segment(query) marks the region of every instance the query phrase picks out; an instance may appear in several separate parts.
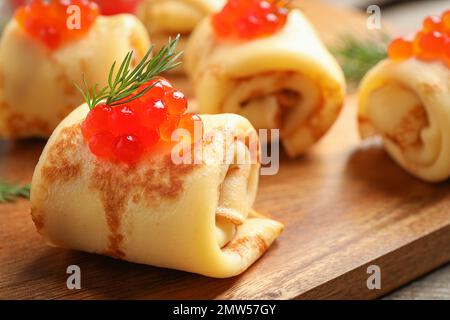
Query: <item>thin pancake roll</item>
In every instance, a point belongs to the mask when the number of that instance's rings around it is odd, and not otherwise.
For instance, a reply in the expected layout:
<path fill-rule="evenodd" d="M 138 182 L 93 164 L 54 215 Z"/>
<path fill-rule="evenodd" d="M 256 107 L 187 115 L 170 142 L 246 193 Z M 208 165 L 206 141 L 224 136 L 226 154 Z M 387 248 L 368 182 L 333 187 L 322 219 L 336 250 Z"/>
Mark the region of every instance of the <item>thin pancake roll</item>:
<path fill-rule="evenodd" d="M 234 159 L 236 150 L 245 150 L 247 138 L 256 136 L 255 130 L 246 119 L 237 115 L 213 115 L 201 116 L 204 127 L 204 139 L 200 141 L 202 158 L 192 164 L 175 164 L 169 152 L 154 152 L 146 156 L 134 165 L 102 160 L 95 157 L 84 142 L 80 125 L 90 109 L 84 105 L 72 112 L 56 129 L 49 140 L 41 156 L 33 177 L 31 194 L 32 216 L 38 231 L 53 245 L 106 255 L 133 262 L 188 271 L 214 277 L 231 277 L 244 271 L 263 254 L 283 229 L 283 224 L 262 216 L 251 209 L 256 195 L 260 164 L 252 161 L 249 153 L 243 154 L 246 161 L 229 164 L 223 161 L 224 157 Z M 230 141 L 242 145 L 230 149 Z"/>
<path fill-rule="evenodd" d="M 186 40 L 199 22 L 209 14 L 220 9 L 224 5 L 224 0 L 142 0 L 137 9 L 137 16 L 142 20 L 151 36 L 152 40 L 158 49 L 166 44 L 168 36 L 174 37 L 178 34 L 183 35 L 178 46 L 178 50 L 183 50 Z"/>
<path fill-rule="evenodd" d="M 450 70 L 441 61 L 431 62 L 425 62 L 413 58 L 400 62 L 385 60 L 373 68 L 366 76 L 362 82 L 359 91 L 359 128 L 363 138 L 379 134 L 383 140 L 385 148 L 392 158 L 402 167 L 413 175 L 424 180 L 433 182 L 445 180 L 450 176 Z"/>
<path fill-rule="evenodd" d="M 29 35 L 19 24 L 16 19 L 12 19 L 3 32 L 0 44 L 0 136 L 12 138 L 19 138 L 35 136 L 42 137 L 48 137 L 61 120 L 82 103 L 82 99 L 72 82 L 80 83 L 83 75 L 89 83 L 97 83 L 102 86 L 107 83 L 105 77 L 114 61 L 122 58 L 132 49 L 135 53 L 136 59 L 141 59 L 150 46 L 149 39 L 145 28 L 137 18 L 131 15 L 106 16 L 99 16 L 87 32 L 81 37 L 54 49 L 46 47 L 43 43 Z"/>
<path fill-rule="evenodd" d="M 288 154 L 293 157 L 302 154 L 325 134 L 337 118 L 343 103 L 345 92 L 345 80 L 341 69 L 333 57 L 326 49 L 311 25 L 299 10 L 293 9 L 288 15 L 286 23 L 282 29 L 273 34 L 249 40 L 235 39 L 221 39 L 215 34 L 210 18 L 203 21 L 192 34 L 185 55 L 186 69 L 194 85 L 200 112 L 210 114 L 225 112 L 236 113 L 247 117 L 257 129 L 280 129 L 281 140 Z"/>

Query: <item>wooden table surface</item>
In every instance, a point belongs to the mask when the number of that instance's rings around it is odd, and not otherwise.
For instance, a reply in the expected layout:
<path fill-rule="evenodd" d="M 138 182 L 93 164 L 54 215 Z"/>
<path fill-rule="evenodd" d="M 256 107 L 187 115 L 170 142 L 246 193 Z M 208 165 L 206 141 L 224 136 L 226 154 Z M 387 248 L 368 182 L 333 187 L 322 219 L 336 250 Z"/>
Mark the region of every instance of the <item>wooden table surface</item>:
<path fill-rule="evenodd" d="M 104 299 L 108 298 L 183 299 L 235 298 L 244 299 L 377 298 L 450 261 L 450 183 L 426 184 L 409 176 L 391 160 L 377 141 L 362 143 L 357 136 L 355 116 L 355 98 L 349 97 L 340 119 L 326 137 L 306 156 L 293 160 L 282 155 L 280 172 L 276 176 L 262 177 L 255 207 L 260 211 L 269 213 L 286 224 L 286 230 L 265 255 L 246 272 L 238 277 L 218 280 L 182 272 L 116 261 L 110 258 L 47 246 L 35 230 L 29 215 L 29 202 L 25 200 L 0 205 L 0 298 Z M 0 141 L 0 176 L 16 181 L 29 181 L 44 142 L 36 140 L 16 143 Z M 309 0 L 301 3 L 325 38 L 344 25 L 362 28 L 364 20 L 350 12 L 334 11 Z M 73 264 L 80 265 L 82 272 L 82 289 L 70 291 L 66 287 L 66 268 Z M 379 266 L 381 271 L 381 289 L 369 290 L 366 283 L 368 277 L 367 268 L 373 265 Z M 334 23 L 330 16 L 338 17 Z"/>
<path fill-rule="evenodd" d="M 354 99 L 349 100 L 344 112 L 337 124 L 325 139 L 305 157 L 293 160 L 282 157 L 280 171 L 277 176 L 262 177 L 255 208 L 271 214 L 286 223 L 286 230 L 265 256 L 241 276 L 219 280 L 177 271 L 132 264 L 104 257 L 47 246 L 35 231 L 29 215 L 29 203 L 25 199 L 13 204 L 0 205 L 0 298 L 66 298 L 70 299 L 143 298 L 207 299 L 212 298 L 258 299 L 363 298 L 373 298 L 381 296 L 450 260 L 450 183 L 432 185 L 421 182 L 409 176 L 392 161 L 377 142 L 361 145 L 356 133 Z M 28 182 L 43 143 L 38 140 L 14 144 L 2 142 L 0 148 L 1 162 L 0 175 Z M 69 291 L 66 287 L 66 267 L 72 264 L 80 265 L 82 272 L 82 290 Z M 381 268 L 382 286 L 380 290 L 369 290 L 366 285 L 368 265 L 377 265 Z"/>

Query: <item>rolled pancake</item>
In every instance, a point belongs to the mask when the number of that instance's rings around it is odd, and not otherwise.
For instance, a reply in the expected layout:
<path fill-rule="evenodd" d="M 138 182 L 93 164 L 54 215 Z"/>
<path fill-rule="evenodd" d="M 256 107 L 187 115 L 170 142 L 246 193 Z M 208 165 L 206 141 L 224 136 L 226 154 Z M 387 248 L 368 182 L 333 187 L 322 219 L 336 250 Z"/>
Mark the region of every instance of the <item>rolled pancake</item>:
<path fill-rule="evenodd" d="M 282 142 L 289 155 L 294 157 L 303 153 L 327 132 L 339 114 L 345 95 L 345 80 L 341 69 L 333 57 L 326 49 L 311 25 L 299 10 L 293 9 L 289 14 L 287 22 L 283 29 L 273 35 L 248 41 L 216 38 L 209 17 L 196 28 L 189 41 L 185 54 L 185 67 L 194 85 L 200 112 L 208 114 L 227 112 L 240 114 L 248 118 L 257 129 L 266 129 L 279 128 Z"/>
<path fill-rule="evenodd" d="M 187 40 L 194 29 L 200 21 L 210 13 L 220 10 L 226 0 L 143 0 L 138 7 L 136 13 L 146 27 L 157 50 L 167 43 L 168 36 L 173 38 L 179 33 L 181 37 L 177 47 L 179 51 L 184 51 Z M 183 71 L 182 66 L 172 71 L 179 73 Z"/>
<path fill-rule="evenodd" d="M 106 84 L 106 77 L 114 60 L 121 61 L 129 51 L 133 50 L 135 61 L 139 61 L 151 46 L 144 26 L 135 16 L 125 15 L 99 16 L 90 29 L 82 38 L 70 42 L 55 50 L 51 50 L 39 41 L 32 38 L 19 26 L 15 19 L 11 20 L 4 31 L 0 43 L 0 136 L 11 138 L 36 137 L 48 137 L 61 120 L 82 103 L 82 98 L 72 82 L 81 83 L 83 74 L 89 84 L 97 83 L 102 86 Z"/>
<path fill-rule="evenodd" d="M 88 107 L 83 105 L 71 113 L 57 128 L 50 138 L 41 156 L 33 177 L 31 193 L 32 217 L 39 232 L 53 245 L 106 255 L 133 262 L 188 271 L 218 278 L 234 276 L 244 271 L 262 255 L 283 229 L 283 224 L 257 214 L 251 209 L 256 195 L 260 165 L 251 161 L 238 164 L 224 164 L 223 155 L 239 148 L 230 148 L 225 132 L 245 137 L 255 134 L 255 130 L 246 119 L 236 115 L 224 115 L 202 116 L 205 137 L 202 142 L 203 158 L 199 164 L 174 164 L 168 152 L 152 153 L 133 166 L 97 159 L 89 150 L 81 134 L 80 124 L 88 112 Z"/>
<path fill-rule="evenodd" d="M 362 138 L 377 135 L 382 137 L 385 149 L 396 162 L 411 174 L 424 180 L 433 182 L 447 179 L 450 175 L 450 70 L 441 62 L 425 62 L 415 59 L 410 59 L 403 62 L 395 62 L 388 60 L 381 62 L 370 71 L 363 80 L 359 89 L 359 127 Z"/>

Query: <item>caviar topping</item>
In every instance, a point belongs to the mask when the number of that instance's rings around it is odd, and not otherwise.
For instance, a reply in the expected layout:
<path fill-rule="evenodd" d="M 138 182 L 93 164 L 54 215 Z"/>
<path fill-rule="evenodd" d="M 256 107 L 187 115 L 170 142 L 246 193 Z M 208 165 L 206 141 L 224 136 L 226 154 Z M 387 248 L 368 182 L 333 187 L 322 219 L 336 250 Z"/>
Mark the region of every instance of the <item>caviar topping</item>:
<path fill-rule="evenodd" d="M 252 39 L 267 36 L 275 33 L 282 29 L 286 23 L 288 14 L 288 10 L 286 7 L 287 1 L 267 0 L 229 0 L 221 11 L 213 15 L 211 23 L 217 36 L 221 38 L 229 38 Z"/>
<path fill-rule="evenodd" d="M 51 49 L 55 49 L 70 41 L 80 38 L 88 32 L 95 20 L 99 14 L 98 7 L 95 3 L 88 0 L 55 0 L 48 2 L 44 0 L 33 0 L 28 4 L 21 6 L 16 10 L 15 17 L 20 26 L 32 37 L 38 40 Z M 68 25 L 70 16 L 68 9 L 71 5 L 75 5 L 80 9 L 79 16 L 79 25 Z"/>
<path fill-rule="evenodd" d="M 95 0 L 98 4 L 99 5 L 101 14 L 106 15 L 113 15 L 123 13 L 134 13 L 136 10 L 137 5 L 138 5 L 141 0 Z"/>
<path fill-rule="evenodd" d="M 424 19 L 422 28 L 423 29 L 417 32 L 413 40 L 408 40 L 401 38 L 394 39 L 391 43 L 388 49 L 388 54 L 390 59 L 396 61 L 402 61 L 411 58 L 416 58 L 423 61 L 442 61 L 450 68 L 450 11 L 446 11 L 439 17 L 433 17 L 431 16 Z"/>
<path fill-rule="evenodd" d="M 92 153 L 99 157 L 111 160 L 132 163 L 136 162 L 146 153 L 152 151 L 159 142 L 171 142 L 173 132 L 177 129 L 184 128 L 191 136 L 191 142 L 194 142 L 195 125 L 203 126 L 199 115 L 186 113 L 187 109 L 187 100 L 180 91 L 175 91 L 170 87 L 164 86 L 164 90 L 160 96 L 154 96 L 154 92 L 148 91 L 146 95 L 130 103 L 112 107 L 100 102 L 90 111 L 82 124 L 82 133 Z M 173 100 L 175 94 L 184 98 Z M 158 83 L 168 81 L 159 77 Z M 164 97 L 170 96 L 169 103 Z M 147 100 L 147 94 L 152 96 Z"/>
<path fill-rule="evenodd" d="M 91 109 L 81 127 L 84 138 L 93 154 L 98 157 L 113 161 L 118 161 L 132 164 L 138 161 L 144 155 L 155 150 L 159 143 L 172 143 L 172 133 L 177 129 L 185 129 L 184 133 L 189 133 L 189 142 L 193 143 L 202 138 L 203 126 L 201 119 L 198 115 L 187 113 L 188 102 L 183 93 L 175 89 L 167 79 L 158 76 L 159 73 L 170 69 L 177 65 L 176 61 L 179 55 L 174 53 L 178 37 L 173 41 L 169 41 L 169 45 L 160 50 L 154 58 L 150 58 L 151 49 L 137 66 L 133 70 L 129 69 L 132 53 L 128 53 L 116 74 L 114 64 L 111 69 L 107 86 L 97 91 L 97 85 L 90 89 L 85 82 L 83 88 L 77 85 Z"/>

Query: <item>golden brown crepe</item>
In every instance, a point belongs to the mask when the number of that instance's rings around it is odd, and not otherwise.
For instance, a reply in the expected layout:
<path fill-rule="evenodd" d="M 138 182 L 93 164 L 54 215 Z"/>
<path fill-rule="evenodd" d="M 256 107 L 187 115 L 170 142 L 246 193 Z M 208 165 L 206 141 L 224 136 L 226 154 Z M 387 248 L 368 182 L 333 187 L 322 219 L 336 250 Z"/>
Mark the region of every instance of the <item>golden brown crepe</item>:
<path fill-rule="evenodd" d="M 135 61 L 139 61 L 147 51 L 150 45 L 146 30 L 139 20 L 132 15 L 117 15 L 108 17 L 102 16 L 98 17 L 91 28 L 84 37 L 55 50 L 50 50 L 40 42 L 30 37 L 18 24 L 15 19 L 11 20 L 4 31 L 0 43 L 0 137 L 19 138 L 36 136 L 41 137 L 48 137 L 60 121 L 77 106 L 82 103 L 82 98 L 74 86 L 73 81 L 80 83 L 84 74 L 88 83 L 105 85 L 107 80 L 105 76 L 115 60 L 121 61 L 128 51 L 134 50 Z"/>
<path fill-rule="evenodd" d="M 201 142 L 203 147 L 203 158 L 199 164 L 174 164 L 169 153 L 151 153 L 134 166 L 97 159 L 89 150 L 81 133 L 80 124 L 88 112 L 88 107 L 84 105 L 71 113 L 54 131 L 41 156 L 33 177 L 31 193 L 32 216 L 38 231 L 53 245 L 106 255 L 133 262 L 188 271 L 219 278 L 237 275 L 245 270 L 261 256 L 282 231 L 283 225 L 251 210 L 256 194 L 260 166 L 258 162 L 247 161 L 234 164 L 223 163 L 224 154 L 238 149 L 229 147 L 229 141 L 234 141 L 234 137 L 249 137 L 255 134 L 255 130 L 246 119 L 237 115 L 221 115 L 201 116 L 204 125 L 205 139 Z M 226 139 L 225 133 L 233 133 L 232 139 Z"/>
<path fill-rule="evenodd" d="M 378 134 L 382 137 L 386 150 L 396 162 L 411 174 L 427 181 L 441 181 L 447 179 L 450 175 L 450 70 L 441 62 L 426 62 L 415 59 L 410 59 L 403 62 L 383 61 L 373 68 L 362 81 L 359 91 L 359 125 L 362 138 Z"/>
<path fill-rule="evenodd" d="M 189 36 L 199 22 L 210 13 L 220 10 L 224 4 L 226 0 L 143 0 L 139 5 L 137 9 L 137 15 L 146 26 L 152 40 L 157 50 L 167 43 L 168 36 L 174 38 L 177 34 L 181 35 L 180 41 L 178 45 L 178 50 L 183 51 Z M 171 71 L 179 73 L 183 71 L 182 66 Z"/>
<path fill-rule="evenodd" d="M 343 74 L 338 64 L 324 46 L 311 25 L 299 10 L 294 9 L 289 14 L 287 23 L 281 31 L 270 36 L 247 41 L 229 39 L 223 40 L 216 38 L 209 19 L 204 20 L 191 35 L 185 54 L 185 67 L 194 85 L 199 107 L 201 113 L 217 113 L 228 112 L 240 114 L 248 118 L 257 129 L 266 129 L 279 128 L 283 145 L 290 156 L 296 156 L 303 153 L 321 137 L 326 133 L 339 114 L 345 95 L 345 82 Z"/>

